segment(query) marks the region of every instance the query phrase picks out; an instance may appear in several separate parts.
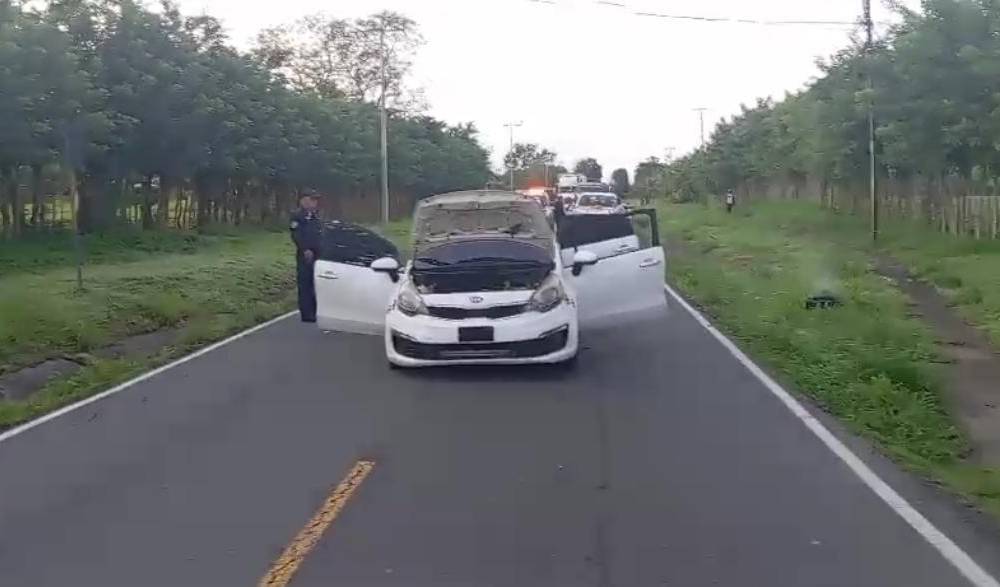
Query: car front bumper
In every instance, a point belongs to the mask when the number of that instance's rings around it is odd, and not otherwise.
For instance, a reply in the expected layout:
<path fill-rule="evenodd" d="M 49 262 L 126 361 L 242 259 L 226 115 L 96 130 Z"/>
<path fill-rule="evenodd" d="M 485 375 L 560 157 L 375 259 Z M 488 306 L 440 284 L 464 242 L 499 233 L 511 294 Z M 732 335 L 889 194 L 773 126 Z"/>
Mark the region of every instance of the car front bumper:
<path fill-rule="evenodd" d="M 558 307 L 546 313 L 528 312 L 507 318 L 495 319 L 482 318 L 459 320 L 449 320 L 422 315 L 408 316 L 394 309 L 389 312 L 386 319 L 385 344 L 387 358 L 394 365 L 408 367 L 447 365 L 458 365 L 559 363 L 574 358 L 578 349 L 577 308 L 566 301 Z M 458 342 L 458 327 L 494 327 L 494 341 L 486 343 Z"/>

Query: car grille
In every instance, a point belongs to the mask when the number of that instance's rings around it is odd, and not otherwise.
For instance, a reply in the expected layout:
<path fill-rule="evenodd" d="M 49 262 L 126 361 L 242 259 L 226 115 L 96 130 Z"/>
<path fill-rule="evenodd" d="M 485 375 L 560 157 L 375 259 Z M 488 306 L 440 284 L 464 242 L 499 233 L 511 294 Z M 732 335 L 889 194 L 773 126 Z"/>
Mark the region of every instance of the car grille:
<path fill-rule="evenodd" d="M 511 305 L 497 306 L 482 308 L 466 308 L 435 306 L 428 307 L 428 312 L 431 316 L 444 319 L 458 320 L 474 318 L 489 318 L 494 319 L 510 317 L 524 313 L 527 307 L 526 303 L 517 305 Z"/>
<path fill-rule="evenodd" d="M 566 346 L 568 339 L 568 327 L 563 327 L 557 331 L 537 339 L 511 342 L 484 343 L 426 344 L 407 339 L 396 333 L 393 334 L 392 341 L 396 352 L 407 357 L 424 360 L 443 360 L 526 358 L 539 357 L 559 351 Z"/>

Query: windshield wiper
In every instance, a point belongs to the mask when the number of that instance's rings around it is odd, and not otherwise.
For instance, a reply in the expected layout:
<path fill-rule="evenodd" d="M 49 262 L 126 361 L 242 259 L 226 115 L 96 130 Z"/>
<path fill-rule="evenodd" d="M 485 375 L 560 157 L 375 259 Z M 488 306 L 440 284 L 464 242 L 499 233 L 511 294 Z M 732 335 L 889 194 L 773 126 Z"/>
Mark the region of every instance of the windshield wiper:
<path fill-rule="evenodd" d="M 438 259 L 429 257 L 418 257 L 413 260 L 416 262 L 438 267 L 447 266 L 451 265 L 452 263 Z"/>

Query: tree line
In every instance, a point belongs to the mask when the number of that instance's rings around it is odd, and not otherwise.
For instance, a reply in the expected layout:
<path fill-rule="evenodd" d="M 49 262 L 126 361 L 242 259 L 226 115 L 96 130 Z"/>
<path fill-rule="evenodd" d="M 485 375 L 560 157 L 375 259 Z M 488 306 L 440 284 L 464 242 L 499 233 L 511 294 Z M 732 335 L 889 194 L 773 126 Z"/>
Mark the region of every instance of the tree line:
<path fill-rule="evenodd" d="M 6 234 L 15 235 L 65 219 L 61 209 L 78 193 L 78 223 L 81 231 L 99 231 L 131 218 L 145 228 L 163 227 L 171 223 L 203 226 L 213 222 L 276 223 L 294 205 L 295 195 L 302 188 L 314 188 L 334 198 L 378 197 L 379 157 L 378 102 L 389 107 L 390 186 L 397 201 L 409 201 L 432 193 L 484 185 L 490 177 L 488 157 L 472 124 L 452 126 L 420 113 L 419 105 L 405 89 L 410 57 L 420 40 L 415 23 L 389 11 L 351 22 L 316 15 L 294 25 L 301 34 L 287 34 L 288 28 L 264 31 L 252 52 L 240 52 L 229 45 L 221 23 L 211 16 L 184 16 L 170 0 L 162 0 L 154 11 L 139 0 L 50 0 L 42 4 L 0 0 L 0 222 Z M 342 34 L 329 54 L 322 54 L 323 40 L 335 32 Z"/>
<path fill-rule="evenodd" d="M 859 39 L 821 64 L 821 75 L 802 92 L 786 95 L 783 100 L 760 99 L 729 120 L 720 121 L 706 146 L 667 165 L 653 158 L 643 164 L 635 183 L 648 182 L 649 172 L 659 170 L 659 188 L 681 199 L 695 199 L 734 188 L 750 194 L 776 184 L 789 187 L 794 196 L 804 189 L 831 200 L 837 194 L 857 199 L 868 192 L 868 105 L 875 106 L 877 171 L 882 197 L 922 196 L 920 205 L 930 210 L 958 192 L 996 195 L 1000 163 L 1000 3 L 993 0 L 924 0 L 921 13 L 896 5 L 901 22 L 867 52 Z"/>

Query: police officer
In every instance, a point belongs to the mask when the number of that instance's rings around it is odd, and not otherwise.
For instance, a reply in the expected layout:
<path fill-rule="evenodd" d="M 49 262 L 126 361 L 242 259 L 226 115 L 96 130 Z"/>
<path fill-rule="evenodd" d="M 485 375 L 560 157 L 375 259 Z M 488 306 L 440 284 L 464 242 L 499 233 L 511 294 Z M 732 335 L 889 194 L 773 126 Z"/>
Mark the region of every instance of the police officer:
<path fill-rule="evenodd" d="M 562 195 L 557 195 L 556 199 L 553 206 L 553 214 L 555 222 L 557 227 L 561 224 L 565 215 L 565 205 L 561 196 Z"/>
<path fill-rule="evenodd" d="M 298 305 L 302 322 L 316 322 L 317 305 L 313 269 L 313 265 L 319 254 L 321 242 L 322 224 L 318 212 L 318 196 L 314 190 L 305 190 L 300 194 L 299 209 L 291 216 L 290 229 L 292 239 L 296 246 L 297 285 L 298 289 Z"/>

